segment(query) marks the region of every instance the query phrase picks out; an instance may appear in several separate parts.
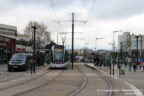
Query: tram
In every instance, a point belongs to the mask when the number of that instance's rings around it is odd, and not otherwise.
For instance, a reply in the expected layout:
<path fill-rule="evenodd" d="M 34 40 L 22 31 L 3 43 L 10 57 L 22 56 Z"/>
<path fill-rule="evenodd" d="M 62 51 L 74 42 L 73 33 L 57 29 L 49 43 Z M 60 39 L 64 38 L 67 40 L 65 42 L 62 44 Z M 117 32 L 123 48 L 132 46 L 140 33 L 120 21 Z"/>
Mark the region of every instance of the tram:
<path fill-rule="evenodd" d="M 69 57 L 68 56 L 68 52 L 63 45 L 53 45 L 51 49 L 51 57 L 50 64 L 50 68 L 68 68 L 70 64 Z"/>

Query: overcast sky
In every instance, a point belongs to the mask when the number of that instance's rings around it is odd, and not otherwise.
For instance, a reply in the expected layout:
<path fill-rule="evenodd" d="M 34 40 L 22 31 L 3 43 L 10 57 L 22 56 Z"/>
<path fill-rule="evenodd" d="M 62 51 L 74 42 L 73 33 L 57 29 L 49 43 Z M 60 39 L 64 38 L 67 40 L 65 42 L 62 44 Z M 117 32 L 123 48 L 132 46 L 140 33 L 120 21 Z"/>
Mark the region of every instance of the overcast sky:
<path fill-rule="evenodd" d="M 95 38 L 100 38 L 100 37 L 104 38 L 102 40 L 98 40 L 96 46 L 97 49 L 111 49 L 111 46 L 107 44 L 112 42 L 112 35 L 113 31 L 117 30 L 129 31 L 132 33 L 139 34 L 144 32 L 144 0 L 94 0 L 81 0 L 51 0 L 53 3 L 55 10 L 55 12 L 54 11 L 52 6 L 50 0 L 1 0 L 0 3 L 0 23 L 5 24 L 17 26 L 18 30 L 18 32 L 23 33 L 23 31 L 28 22 L 32 20 L 34 21 L 42 22 L 47 25 L 48 29 L 48 31 L 50 31 L 52 35 L 52 39 L 56 42 L 56 36 L 57 32 L 71 32 L 71 22 L 62 22 L 59 24 L 52 22 L 52 20 L 57 20 L 55 13 L 56 13 L 57 16 L 59 20 L 71 20 L 71 13 L 74 12 L 75 14 L 75 20 L 89 20 L 86 24 L 75 22 L 75 32 L 84 32 L 80 34 L 78 33 L 75 34 L 75 48 L 80 48 L 86 46 L 87 46 L 94 49 L 95 45 Z M 67 34 L 67 38 L 66 40 L 70 47 L 71 45 L 71 34 Z M 117 36 L 123 33 L 116 33 L 115 36 L 115 40 L 117 44 Z M 59 35 L 59 43 L 61 43 L 61 38 Z M 94 5 L 93 8 L 91 7 L 93 4 L 94 1 Z M 90 43 L 86 45 L 85 43 Z"/>

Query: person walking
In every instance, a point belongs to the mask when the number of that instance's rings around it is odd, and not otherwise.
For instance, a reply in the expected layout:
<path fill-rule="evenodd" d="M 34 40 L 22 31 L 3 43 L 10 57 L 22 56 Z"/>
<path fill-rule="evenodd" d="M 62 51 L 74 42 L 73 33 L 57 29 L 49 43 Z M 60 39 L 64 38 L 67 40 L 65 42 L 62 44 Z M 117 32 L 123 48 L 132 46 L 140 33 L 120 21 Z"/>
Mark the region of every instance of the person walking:
<path fill-rule="evenodd" d="M 131 59 L 130 55 L 127 59 L 128 66 L 128 70 L 131 71 Z"/>
<path fill-rule="evenodd" d="M 96 55 L 94 58 L 94 64 L 96 67 Z"/>
<path fill-rule="evenodd" d="M 136 72 L 136 63 L 137 65 L 136 60 L 136 58 L 135 55 L 132 59 L 132 64 L 134 72 Z"/>
<path fill-rule="evenodd" d="M 40 56 L 37 56 L 37 65 L 40 66 L 41 61 Z"/>

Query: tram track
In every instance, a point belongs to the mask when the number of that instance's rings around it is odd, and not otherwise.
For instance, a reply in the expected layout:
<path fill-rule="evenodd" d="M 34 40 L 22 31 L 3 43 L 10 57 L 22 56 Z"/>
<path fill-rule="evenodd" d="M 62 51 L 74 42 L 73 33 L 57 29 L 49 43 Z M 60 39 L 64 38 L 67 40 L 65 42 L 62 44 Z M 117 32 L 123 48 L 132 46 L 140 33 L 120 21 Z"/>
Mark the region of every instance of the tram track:
<path fill-rule="evenodd" d="M 95 70 L 90 70 L 92 69 L 85 66 L 82 67 L 82 65 L 80 69 L 79 69 L 83 75 L 83 79 L 84 79 L 82 84 L 79 89 L 76 90 L 71 94 L 68 96 L 86 96 L 90 95 L 93 96 L 97 94 L 99 96 L 112 96 L 112 87 L 111 83 L 104 75 L 99 72 Z M 100 89 L 100 90 L 102 89 L 103 91 L 103 89 L 109 92 L 101 92 L 97 91 Z M 95 85 L 94 83 L 95 81 Z"/>
<path fill-rule="evenodd" d="M 51 79 L 33 88 L 31 88 L 27 90 L 23 91 L 13 95 L 11 96 L 21 96 L 31 92 L 35 90 L 45 86 L 57 79 L 64 71 L 65 70 L 61 70 L 58 74 Z"/>
<path fill-rule="evenodd" d="M 23 81 L 19 83 L 13 84 L 12 85 L 0 88 L 0 91 L 6 90 L 10 88 L 19 86 L 29 83 L 38 79 L 44 76 L 52 71 L 53 70 L 48 70 L 50 71 L 47 71 L 42 74 L 30 79 Z"/>
<path fill-rule="evenodd" d="M 78 67 L 78 69 L 81 73 L 83 77 L 83 82 L 80 87 L 80 88 L 76 90 L 71 94 L 68 96 L 76 96 L 79 92 L 85 88 L 87 82 L 87 78 L 86 75 L 82 69 Z"/>
<path fill-rule="evenodd" d="M 73 70 L 70 69 L 70 68 L 68 69 L 62 74 L 55 79 L 51 82 L 50 83 L 43 86 L 43 84 L 41 87 L 32 89 L 32 92 L 31 90 L 25 93 L 25 92 L 21 94 L 20 95 L 19 93 L 12 96 L 16 96 L 42 96 L 40 95 L 45 96 L 68 96 L 72 93 L 75 93 L 72 95 L 70 96 L 76 96 L 74 95 L 78 93 L 79 92 L 75 90 L 78 89 L 80 90 L 78 91 L 82 90 L 83 87 L 85 87 L 85 84 L 82 82 L 85 81 L 83 77 L 84 74 L 81 73 L 84 71 L 79 70 L 81 69 L 76 68 Z"/>
<path fill-rule="evenodd" d="M 109 88 L 108 91 L 108 95 L 106 96 L 112 96 L 112 92 L 113 94 L 112 90 L 113 88 L 111 83 L 109 79 L 106 78 L 103 74 L 96 71 L 95 71 L 99 76 L 105 80 Z"/>
<path fill-rule="evenodd" d="M 109 79 L 107 78 L 101 73 L 96 70 L 94 70 L 95 68 L 91 67 L 87 65 L 86 66 L 88 67 L 92 69 L 94 69 L 92 70 L 97 74 L 107 83 L 108 87 L 107 91 L 108 89 L 108 93 L 107 96 L 113 96 L 112 93 L 113 95 L 113 90 L 112 92 L 113 88 L 112 85 Z"/>

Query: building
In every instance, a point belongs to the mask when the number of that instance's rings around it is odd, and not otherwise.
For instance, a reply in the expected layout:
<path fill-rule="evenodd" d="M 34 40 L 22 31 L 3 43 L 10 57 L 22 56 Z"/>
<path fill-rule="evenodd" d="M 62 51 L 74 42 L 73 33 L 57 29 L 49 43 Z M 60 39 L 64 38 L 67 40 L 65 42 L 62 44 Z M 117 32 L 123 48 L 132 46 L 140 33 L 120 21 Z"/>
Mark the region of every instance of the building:
<path fill-rule="evenodd" d="M 136 55 L 137 49 L 137 41 L 136 36 L 138 36 L 138 52 L 139 56 L 143 56 L 144 52 L 144 35 L 140 35 L 130 34 L 130 32 L 125 32 L 121 35 L 119 35 L 118 40 L 118 50 L 120 51 L 122 48 L 122 51 L 128 55 Z"/>
<path fill-rule="evenodd" d="M 0 24 L 0 35 L 4 35 L 13 36 L 17 36 L 17 27 L 16 26 L 12 26 L 8 25 Z"/>
<path fill-rule="evenodd" d="M 17 35 L 17 27 L 16 26 L 12 26 L 8 25 L 0 24 L 0 63 L 3 63 L 9 60 L 11 56 L 15 53 L 16 43 L 16 39 L 15 39 Z"/>
<path fill-rule="evenodd" d="M 9 60 L 11 56 L 15 53 L 16 43 L 16 39 L 12 37 L 3 35 L 0 35 L 0 63 L 3 63 Z"/>
<path fill-rule="evenodd" d="M 31 42 L 29 36 L 22 34 L 18 34 L 16 40 L 16 47 L 15 51 L 19 53 L 20 52 L 28 52 L 28 53 L 32 52 Z"/>

